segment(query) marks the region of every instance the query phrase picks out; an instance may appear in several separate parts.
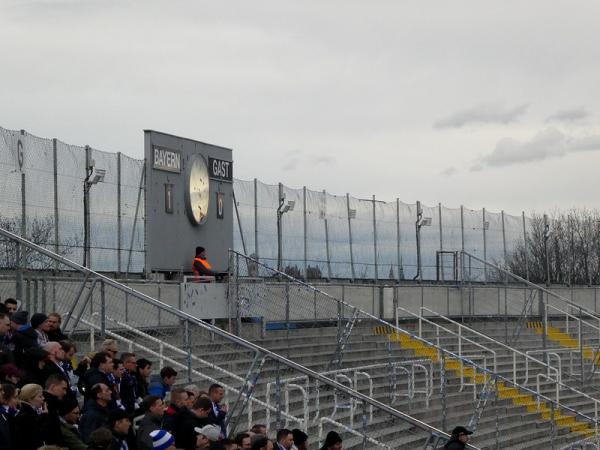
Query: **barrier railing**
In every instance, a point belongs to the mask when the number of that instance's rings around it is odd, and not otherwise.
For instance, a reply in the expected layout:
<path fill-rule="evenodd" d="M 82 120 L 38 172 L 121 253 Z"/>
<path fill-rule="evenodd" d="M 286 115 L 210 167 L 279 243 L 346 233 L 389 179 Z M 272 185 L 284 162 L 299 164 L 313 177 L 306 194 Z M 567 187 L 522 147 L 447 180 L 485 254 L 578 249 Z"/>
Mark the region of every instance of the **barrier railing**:
<path fill-rule="evenodd" d="M 204 359 L 217 366 L 234 366 L 245 372 L 244 382 L 237 386 L 229 386 L 236 395 L 231 400 L 226 424 L 230 433 L 235 433 L 243 422 L 249 404 L 260 397 L 266 381 L 280 379 L 284 376 L 303 375 L 309 377 L 312 383 L 319 383 L 330 391 L 330 396 L 321 398 L 321 412 L 325 414 L 333 409 L 332 400 L 334 392 L 341 393 L 360 404 L 360 415 L 365 418 L 355 430 L 368 437 L 376 433 L 381 443 L 394 439 L 394 434 L 385 434 L 385 424 L 395 422 L 402 425 L 405 434 L 414 440 L 409 448 L 431 449 L 448 438 L 447 433 L 375 399 L 352 389 L 281 355 L 203 321 L 107 277 L 72 262 L 5 230 L 0 229 L 0 235 L 3 239 L 0 246 L 17 246 L 37 255 L 38 260 L 44 258 L 54 261 L 59 270 L 67 269 L 80 274 L 80 286 L 61 287 L 57 309 L 69 311 L 64 320 L 64 332 L 73 337 L 80 345 L 89 335 L 89 325 L 92 314 L 98 312 L 96 328 L 101 339 L 112 333 L 118 335 L 119 326 L 112 324 L 106 317 L 123 317 L 125 306 L 129 309 L 129 326 L 146 332 L 160 341 L 179 347 L 185 351 L 185 355 L 177 354 L 180 360 L 163 354 L 164 361 L 183 370 L 189 381 L 202 374 L 195 367 L 197 361 L 192 357 L 196 351 L 201 351 Z M 153 340 L 144 340 L 136 335 L 131 341 L 155 351 L 159 344 Z M 277 416 L 276 423 L 268 426 L 279 426 L 285 411 L 280 400 L 275 408 Z M 368 422 L 368 411 L 371 404 L 374 409 L 373 422 Z M 368 447 L 366 439 L 362 445 L 363 450 Z"/>

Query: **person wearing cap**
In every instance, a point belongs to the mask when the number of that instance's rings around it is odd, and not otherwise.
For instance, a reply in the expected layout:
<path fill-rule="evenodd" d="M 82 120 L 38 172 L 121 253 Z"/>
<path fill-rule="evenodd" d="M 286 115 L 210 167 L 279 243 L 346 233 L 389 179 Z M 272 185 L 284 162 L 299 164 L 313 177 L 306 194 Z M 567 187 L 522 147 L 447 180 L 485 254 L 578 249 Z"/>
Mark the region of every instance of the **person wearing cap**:
<path fill-rule="evenodd" d="M 62 436 L 60 445 L 72 450 L 87 450 L 87 446 L 83 441 L 79 432 L 77 425 L 79 421 L 80 413 L 80 409 L 77 400 L 74 398 L 67 397 L 60 405 L 58 410 L 60 417 L 60 429 Z"/>
<path fill-rule="evenodd" d="M 150 395 L 145 397 L 142 403 L 142 408 L 145 413 L 138 425 L 136 438 L 137 450 L 153 450 L 154 440 L 152 437 L 152 432 L 162 428 L 166 432 L 161 425 L 162 423 L 164 412 L 164 405 L 162 400 L 159 397 Z"/>
<path fill-rule="evenodd" d="M 196 281 L 200 281 L 200 277 L 211 276 L 216 277 L 220 274 L 212 269 L 211 265 L 206 258 L 206 252 L 204 247 L 198 246 L 196 249 L 196 254 L 193 261 L 192 268 Z"/>
<path fill-rule="evenodd" d="M 469 436 L 474 433 L 463 426 L 458 426 L 453 429 L 450 440 L 444 445 L 444 449 L 449 450 L 461 450 L 466 448 L 466 445 L 469 440 Z"/>
<path fill-rule="evenodd" d="M 324 443 L 320 450 L 342 450 L 343 448 L 342 444 L 342 440 L 339 434 L 334 431 L 330 431 L 327 435 Z"/>
<path fill-rule="evenodd" d="M 221 437 L 221 431 L 219 427 L 215 425 L 206 425 L 203 427 L 195 427 L 193 431 L 195 432 L 196 436 L 195 443 L 195 447 L 189 447 L 193 450 L 206 449 L 211 448 L 212 443 L 218 442 Z"/>
<path fill-rule="evenodd" d="M 150 432 L 149 436 L 151 440 L 151 445 L 150 449 L 159 450 L 176 450 L 174 437 L 168 432 L 164 430 L 158 429 Z M 140 447 L 137 448 L 140 450 Z"/>
<path fill-rule="evenodd" d="M 131 426 L 131 421 L 127 412 L 121 409 L 116 409 L 109 412 L 108 419 L 108 426 L 112 433 L 112 441 L 110 449 L 113 450 L 128 450 L 129 448 L 126 439 L 129 433 L 129 430 Z"/>
<path fill-rule="evenodd" d="M 293 429 L 292 432 L 293 436 L 293 440 L 294 442 L 292 446 L 292 450 L 308 450 L 308 445 L 307 441 L 308 439 L 308 435 L 302 431 L 298 429 Z"/>

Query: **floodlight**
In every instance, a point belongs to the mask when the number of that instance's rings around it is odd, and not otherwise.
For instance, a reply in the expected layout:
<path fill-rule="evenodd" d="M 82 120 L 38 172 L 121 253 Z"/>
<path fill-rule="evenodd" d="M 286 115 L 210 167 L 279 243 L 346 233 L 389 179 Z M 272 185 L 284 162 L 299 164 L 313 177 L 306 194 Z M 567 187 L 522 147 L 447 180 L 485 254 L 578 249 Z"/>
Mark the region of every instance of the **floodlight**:
<path fill-rule="evenodd" d="M 103 181 L 105 177 L 106 171 L 105 169 L 99 169 L 94 167 L 93 171 L 87 183 L 91 185 L 99 183 Z"/>
<path fill-rule="evenodd" d="M 431 226 L 432 224 L 432 218 L 430 217 L 424 217 L 420 219 L 419 220 L 418 225 L 419 227 L 426 226 Z"/>
<path fill-rule="evenodd" d="M 357 214 L 357 213 L 356 209 L 349 209 L 348 212 L 348 217 L 351 219 L 355 219 Z"/>
<path fill-rule="evenodd" d="M 490 222 L 488 221 L 484 221 L 483 224 L 483 229 L 485 230 L 489 230 L 489 228 Z"/>

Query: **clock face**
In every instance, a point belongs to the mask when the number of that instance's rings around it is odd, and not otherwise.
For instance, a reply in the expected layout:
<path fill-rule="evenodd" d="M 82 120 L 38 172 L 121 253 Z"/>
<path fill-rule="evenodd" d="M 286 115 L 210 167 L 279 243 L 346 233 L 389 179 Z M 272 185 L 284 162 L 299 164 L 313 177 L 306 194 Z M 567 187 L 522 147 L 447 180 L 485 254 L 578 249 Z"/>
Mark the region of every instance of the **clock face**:
<path fill-rule="evenodd" d="M 187 172 L 186 207 L 188 216 L 191 222 L 196 225 L 204 223 L 207 217 L 209 204 L 209 181 L 208 168 L 205 159 L 200 155 L 194 155 L 190 160 Z"/>

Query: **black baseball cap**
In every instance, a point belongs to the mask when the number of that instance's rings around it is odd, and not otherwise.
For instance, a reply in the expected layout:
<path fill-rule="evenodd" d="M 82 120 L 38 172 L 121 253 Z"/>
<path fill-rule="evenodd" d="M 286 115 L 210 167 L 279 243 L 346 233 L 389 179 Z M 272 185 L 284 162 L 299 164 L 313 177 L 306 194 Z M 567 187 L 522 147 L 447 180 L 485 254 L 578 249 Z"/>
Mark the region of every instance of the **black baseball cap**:
<path fill-rule="evenodd" d="M 458 426 L 453 429 L 452 434 L 454 436 L 458 436 L 461 434 L 465 434 L 469 435 L 473 434 L 473 432 L 462 426 Z"/>

